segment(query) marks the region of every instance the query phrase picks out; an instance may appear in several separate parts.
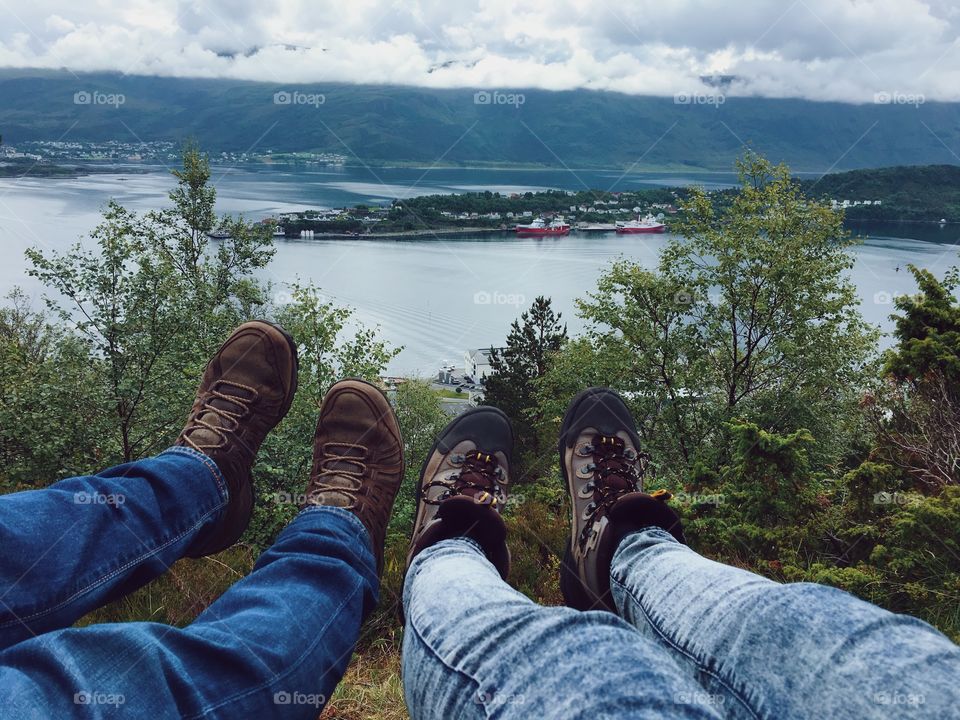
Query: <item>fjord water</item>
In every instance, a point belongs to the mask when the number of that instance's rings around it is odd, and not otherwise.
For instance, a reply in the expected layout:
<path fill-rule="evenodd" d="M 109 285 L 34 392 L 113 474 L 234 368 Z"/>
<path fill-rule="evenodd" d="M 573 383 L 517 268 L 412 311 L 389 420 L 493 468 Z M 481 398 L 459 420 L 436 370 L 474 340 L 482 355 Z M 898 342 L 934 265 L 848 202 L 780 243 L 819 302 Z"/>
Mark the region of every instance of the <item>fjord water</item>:
<path fill-rule="evenodd" d="M 620 255 L 652 267 L 669 236 L 572 235 L 562 238 L 518 239 L 510 235 L 402 240 L 278 241 L 275 258 L 262 277 L 272 282 L 277 299 L 282 302 L 292 282 L 314 282 L 331 300 L 354 307 L 358 323 L 379 327 L 384 338 L 403 349 L 389 370 L 397 374 L 432 374 L 443 360 L 461 364 L 464 349 L 502 343 L 514 318 L 539 294 L 550 296 L 574 333 L 584 327 L 575 314 L 575 300 L 592 291 L 603 268 Z M 588 187 L 621 190 L 661 185 L 698 184 L 717 188 L 734 182 L 731 174 L 685 175 L 662 173 L 624 175 L 616 171 L 448 169 L 395 169 L 343 167 L 305 170 L 285 168 L 256 170 L 214 167 L 219 210 L 255 219 L 298 209 L 372 203 L 423 194 L 491 190 L 505 193 L 554 188 L 576 190 Z M 23 253 L 26 248 L 62 249 L 83 238 L 98 222 L 101 209 L 110 198 L 139 211 L 165 206 L 172 180 L 165 168 L 152 168 L 152 173 L 95 175 L 74 179 L 0 179 L 0 237 L 4 260 L 0 268 L 0 294 L 19 284 L 39 303 L 43 290 L 27 274 Z M 960 229 L 954 226 L 886 224 L 856 226 L 865 242 L 853 250 L 856 260 L 852 277 L 858 288 L 865 318 L 889 331 L 893 296 L 917 289 L 905 267 L 909 262 L 940 274 L 956 262 Z"/>

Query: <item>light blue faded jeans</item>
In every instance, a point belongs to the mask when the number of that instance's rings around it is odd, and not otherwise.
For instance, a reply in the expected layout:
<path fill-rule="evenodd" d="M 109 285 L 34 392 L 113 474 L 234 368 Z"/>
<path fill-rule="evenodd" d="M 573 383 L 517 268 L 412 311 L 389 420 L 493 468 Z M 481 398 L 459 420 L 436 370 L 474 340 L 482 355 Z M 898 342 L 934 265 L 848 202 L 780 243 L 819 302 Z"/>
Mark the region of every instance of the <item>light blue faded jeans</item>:
<path fill-rule="evenodd" d="M 207 456 L 180 446 L 153 458 L 112 468 L 96 475 L 66 479 L 44 489 L 0 496 L 0 716 L 5 720 L 91 718 L 316 718 L 348 665 L 363 619 L 376 603 L 378 580 L 367 531 L 353 513 L 337 508 L 309 508 L 300 512 L 259 559 L 252 573 L 236 583 L 184 629 L 153 622 L 112 623 L 70 628 L 83 615 L 157 577 L 208 533 L 227 504 L 227 489 L 219 470 Z"/>
<path fill-rule="evenodd" d="M 782 584 L 703 558 L 657 527 L 626 535 L 613 558 L 610 586 L 620 614 L 539 606 L 505 584 L 474 542 L 463 538 L 442 541 L 420 553 L 407 573 L 404 591 L 405 620 L 403 671 L 407 705 L 414 720 L 501 718 L 592 720 L 607 718 L 739 718 L 831 720 L 889 718 L 960 719 L 960 649 L 930 625 L 909 616 L 893 614 L 833 588 L 809 583 Z"/>

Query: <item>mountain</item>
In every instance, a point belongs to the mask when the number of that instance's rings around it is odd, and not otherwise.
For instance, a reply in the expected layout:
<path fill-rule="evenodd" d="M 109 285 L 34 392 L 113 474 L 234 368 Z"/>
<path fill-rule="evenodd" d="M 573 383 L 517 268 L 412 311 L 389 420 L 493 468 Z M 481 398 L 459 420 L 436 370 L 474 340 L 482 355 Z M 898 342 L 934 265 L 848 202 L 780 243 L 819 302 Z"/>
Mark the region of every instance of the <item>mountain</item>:
<path fill-rule="evenodd" d="M 745 144 L 799 171 L 819 172 L 867 167 L 960 162 L 960 104 L 931 102 L 918 105 L 825 103 L 793 99 L 731 98 L 709 104 L 675 102 L 673 97 L 636 96 L 584 90 L 557 92 L 534 90 L 486 91 L 336 84 L 290 85 L 217 79 L 194 79 L 0 69 L 0 133 L 9 145 L 26 140 L 181 140 L 192 135 L 207 151 L 320 151 L 340 153 L 366 161 L 462 164 L 482 162 L 580 167 L 728 170 Z"/>

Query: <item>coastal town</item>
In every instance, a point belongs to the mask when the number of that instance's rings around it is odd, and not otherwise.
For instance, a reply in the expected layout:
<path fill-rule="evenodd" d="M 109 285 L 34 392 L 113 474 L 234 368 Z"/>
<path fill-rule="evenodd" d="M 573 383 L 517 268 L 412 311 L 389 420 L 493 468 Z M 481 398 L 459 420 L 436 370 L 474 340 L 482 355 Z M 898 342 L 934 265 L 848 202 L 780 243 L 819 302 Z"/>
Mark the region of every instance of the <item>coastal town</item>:
<path fill-rule="evenodd" d="M 376 205 L 360 205 L 330 209 L 312 209 L 286 213 L 264 219 L 264 223 L 274 226 L 276 237 L 315 239 L 332 239 L 364 236 L 377 238 L 443 234 L 448 235 L 514 232 L 518 227 L 530 227 L 540 220 L 547 226 L 552 222 L 563 222 L 570 230 L 582 232 L 615 232 L 617 227 L 647 215 L 665 228 L 673 217 L 679 213 L 679 204 L 688 191 L 683 188 L 651 188 L 630 192 L 548 190 L 543 192 L 509 193 L 487 192 L 423 196 Z M 566 234 L 545 232 L 529 234 Z"/>
<path fill-rule="evenodd" d="M 182 154 L 182 144 L 166 141 L 141 141 L 109 140 L 100 142 L 72 140 L 34 140 L 19 142 L 14 146 L 0 144 L 0 161 L 25 160 L 41 163 L 123 163 L 169 164 L 178 162 Z M 325 152 L 278 152 L 268 148 L 263 150 L 235 151 L 224 151 L 212 153 L 210 158 L 212 163 L 225 165 L 268 164 L 279 163 L 312 165 L 343 165 L 348 157 L 342 154 Z"/>

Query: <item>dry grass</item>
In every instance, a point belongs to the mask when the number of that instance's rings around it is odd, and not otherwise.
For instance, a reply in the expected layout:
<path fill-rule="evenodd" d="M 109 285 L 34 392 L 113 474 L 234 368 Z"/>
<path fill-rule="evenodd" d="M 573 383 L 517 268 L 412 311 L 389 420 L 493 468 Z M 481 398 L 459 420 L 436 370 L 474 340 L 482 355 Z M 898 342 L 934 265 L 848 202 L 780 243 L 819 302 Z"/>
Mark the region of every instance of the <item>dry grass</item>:
<path fill-rule="evenodd" d="M 356 653 L 343 679 L 320 717 L 324 720 L 407 720 L 408 716 L 404 700 L 401 676 L 400 654 L 398 648 L 392 647 Z"/>

